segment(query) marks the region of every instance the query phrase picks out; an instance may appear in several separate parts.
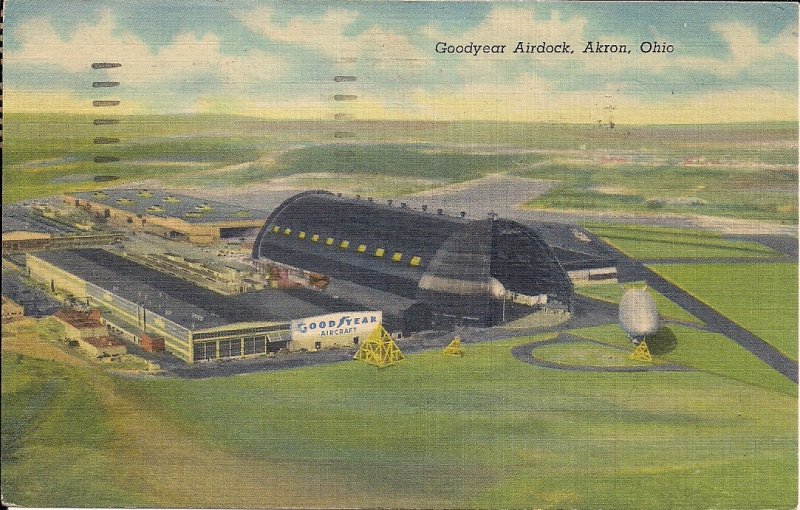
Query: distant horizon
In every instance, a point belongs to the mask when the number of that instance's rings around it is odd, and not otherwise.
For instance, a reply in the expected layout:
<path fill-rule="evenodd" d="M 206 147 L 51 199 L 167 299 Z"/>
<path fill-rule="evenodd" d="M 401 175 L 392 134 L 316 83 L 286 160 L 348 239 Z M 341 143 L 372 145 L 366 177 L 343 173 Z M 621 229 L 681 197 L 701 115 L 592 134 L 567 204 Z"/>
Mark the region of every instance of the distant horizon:
<path fill-rule="evenodd" d="M 596 124 L 590 123 L 525 120 L 452 120 L 418 119 L 411 118 L 401 119 L 366 118 L 350 119 L 344 121 L 331 118 L 288 118 L 268 117 L 238 113 L 194 112 L 160 113 L 140 113 L 114 114 L 118 118 L 179 117 L 223 117 L 242 118 L 256 121 L 279 122 L 296 122 L 329 123 L 344 126 L 349 123 L 370 122 L 395 123 L 465 124 L 515 124 L 538 125 L 553 125 L 590 127 L 609 131 L 626 127 L 650 127 L 713 126 L 781 124 L 790 124 L 800 129 L 800 120 L 785 120 L 737 121 L 694 123 L 640 123 L 636 124 L 628 123 L 615 123 L 613 128 L 606 124 Z M 4 118 L 19 116 L 79 117 L 90 119 L 98 116 L 90 113 L 76 112 L 17 111 L 15 112 L 4 112 Z M 340 143 L 348 143 L 350 140 L 341 140 Z"/>

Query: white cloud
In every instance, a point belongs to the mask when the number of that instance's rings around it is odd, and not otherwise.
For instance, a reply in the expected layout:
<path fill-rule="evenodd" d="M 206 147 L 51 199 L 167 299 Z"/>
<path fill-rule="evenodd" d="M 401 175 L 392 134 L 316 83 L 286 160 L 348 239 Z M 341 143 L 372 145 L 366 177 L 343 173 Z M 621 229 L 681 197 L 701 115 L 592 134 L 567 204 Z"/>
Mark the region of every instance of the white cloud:
<path fill-rule="evenodd" d="M 534 9 L 519 9 L 504 7 L 497 7 L 491 11 L 482 23 L 471 30 L 459 34 L 443 33 L 436 24 L 429 25 L 425 31 L 428 38 L 434 40 L 440 40 L 453 43 L 465 43 L 471 41 L 481 44 L 490 44 L 494 42 L 522 41 L 536 43 L 546 41 L 550 43 L 556 43 L 565 40 L 574 40 L 581 37 L 588 22 L 583 18 L 576 16 L 566 20 L 562 20 L 559 10 L 552 10 L 549 19 L 536 19 Z"/>
<path fill-rule="evenodd" d="M 725 76 L 731 76 L 751 67 L 756 67 L 760 64 L 788 57 L 798 60 L 797 35 L 790 32 L 797 29 L 791 28 L 787 29 L 776 37 L 763 43 L 760 42 L 758 32 L 752 27 L 739 23 L 729 23 L 711 25 L 711 30 L 719 34 L 727 44 L 730 55 L 725 59 L 719 59 L 713 66 L 715 73 Z"/>
<path fill-rule="evenodd" d="M 6 52 L 5 60 L 8 65 L 27 67 L 33 64 L 44 65 L 74 73 L 89 71 L 92 62 L 104 61 L 119 62 L 122 67 L 102 72 L 93 72 L 93 77 L 115 79 L 127 86 L 163 83 L 188 83 L 213 80 L 235 87 L 262 81 L 272 82 L 282 73 L 283 63 L 281 59 L 258 50 L 249 50 L 246 56 L 223 55 L 220 38 L 210 33 L 199 37 L 192 34 L 179 34 L 167 45 L 153 49 L 134 34 L 119 29 L 110 11 L 105 10 L 95 24 L 79 24 L 65 40 L 59 38 L 50 20 L 41 18 L 30 20 L 19 25 L 13 35 L 20 41 L 20 50 Z"/>
<path fill-rule="evenodd" d="M 348 64 L 360 61 L 372 62 L 377 68 L 386 70 L 401 67 L 410 71 L 416 71 L 429 64 L 428 57 L 412 44 L 407 36 L 396 33 L 374 26 L 356 35 L 351 35 L 347 33 L 357 18 L 357 12 L 340 9 L 330 9 L 320 17 L 312 19 L 296 17 L 283 24 L 273 22 L 273 12 L 270 8 L 259 7 L 249 11 L 234 11 L 234 15 L 248 29 L 274 42 L 296 45 L 308 49 L 325 56 L 338 63 Z"/>

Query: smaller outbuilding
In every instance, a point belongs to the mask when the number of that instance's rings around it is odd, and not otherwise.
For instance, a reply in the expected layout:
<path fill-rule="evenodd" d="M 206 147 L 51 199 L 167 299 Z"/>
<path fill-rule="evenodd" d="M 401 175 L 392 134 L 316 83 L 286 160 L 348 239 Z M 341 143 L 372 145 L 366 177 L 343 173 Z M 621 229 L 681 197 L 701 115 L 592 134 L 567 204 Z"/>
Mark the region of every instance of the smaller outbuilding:
<path fill-rule="evenodd" d="M 52 316 L 65 327 L 65 340 L 78 341 L 93 338 L 107 336 L 108 332 L 106 326 L 101 323 L 99 310 L 95 309 L 88 312 L 84 312 L 72 309 L 60 309 Z"/>
<path fill-rule="evenodd" d="M 109 336 L 103 336 L 101 337 L 91 337 L 78 340 L 79 347 L 89 354 L 95 357 L 114 356 L 126 354 L 127 350 L 123 342 Z"/>
<path fill-rule="evenodd" d="M 152 335 L 144 333 L 140 337 L 140 345 L 143 350 L 147 352 L 159 352 L 165 350 L 165 342 L 163 338 L 156 335 Z"/>
<path fill-rule="evenodd" d="M 60 309 L 52 316 L 65 327 L 64 335 L 66 340 L 77 342 L 78 346 L 90 355 L 96 357 L 121 355 L 127 352 L 125 344 L 121 341 L 108 335 L 108 330 L 105 324 L 101 323 L 99 310 L 95 309 L 85 312 L 73 309 Z"/>

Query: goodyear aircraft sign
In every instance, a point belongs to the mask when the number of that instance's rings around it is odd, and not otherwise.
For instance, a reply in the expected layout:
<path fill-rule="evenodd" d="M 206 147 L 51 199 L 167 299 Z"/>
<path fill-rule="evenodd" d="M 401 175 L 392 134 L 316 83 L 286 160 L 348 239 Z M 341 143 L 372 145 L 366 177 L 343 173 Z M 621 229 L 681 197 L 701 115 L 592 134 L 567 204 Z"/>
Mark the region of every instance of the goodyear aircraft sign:
<path fill-rule="evenodd" d="M 361 311 L 359 312 L 344 312 L 301 319 L 291 321 L 290 327 L 292 340 L 296 340 L 308 338 L 323 338 L 344 335 L 360 336 L 368 334 L 382 323 L 382 311 Z"/>

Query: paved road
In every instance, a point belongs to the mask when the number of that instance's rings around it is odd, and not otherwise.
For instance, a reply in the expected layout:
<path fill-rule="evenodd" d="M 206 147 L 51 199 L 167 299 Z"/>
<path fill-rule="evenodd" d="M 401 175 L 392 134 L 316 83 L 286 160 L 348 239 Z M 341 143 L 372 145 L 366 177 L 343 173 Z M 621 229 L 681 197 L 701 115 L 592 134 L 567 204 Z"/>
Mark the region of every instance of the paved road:
<path fill-rule="evenodd" d="M 612 348 L 628 353 L 624 349 L 611 347 L 601 343 L 586 339 L 575 337 L 566 333 L 562 333 L 556 338 L 548 341 L 528 343 L 512 348 L 511 352 L 514 357 L 520 361 L 542 367 L 563 370 L 586 372 L 642 372 L 665 371 L 692 371 L 688 368 L 683 366 L 669 364 L 634 366 L 629 367 L 621 366 L 588 366 L 568 365 L 541 360 L 532 356 L 532 351 L 538 348 L 550 345 L 572 343 L 579 343 L 592 342 L 607 348 Z"/>
<path fill-rule="evenodd" d="M 769 344 L 736 324 L 687 292 L 669 282 L 648 268 L 642 263 L 632 259 L 615 249 L 617 254 L 618 262 L 617 266 L 620 282 L 645 281 L 649 286 L 686 310 L 705 323 L 708 330 L 723 334 L 762 360 L 771 367 L 795 383 L 798 383 L 798 362 L 788 358 Z M 596 236 L 591 236 L 600 241 Z"/>
<path fill-rule="evenodd" d="M 728 236 L 729 239 L 757 242 L 787 256 L 796 263 L 798 260 L 798 239 L 796 236 L 784 235 L 770 235 L 765 234 L 761 235 L 748 235 Z"/>

